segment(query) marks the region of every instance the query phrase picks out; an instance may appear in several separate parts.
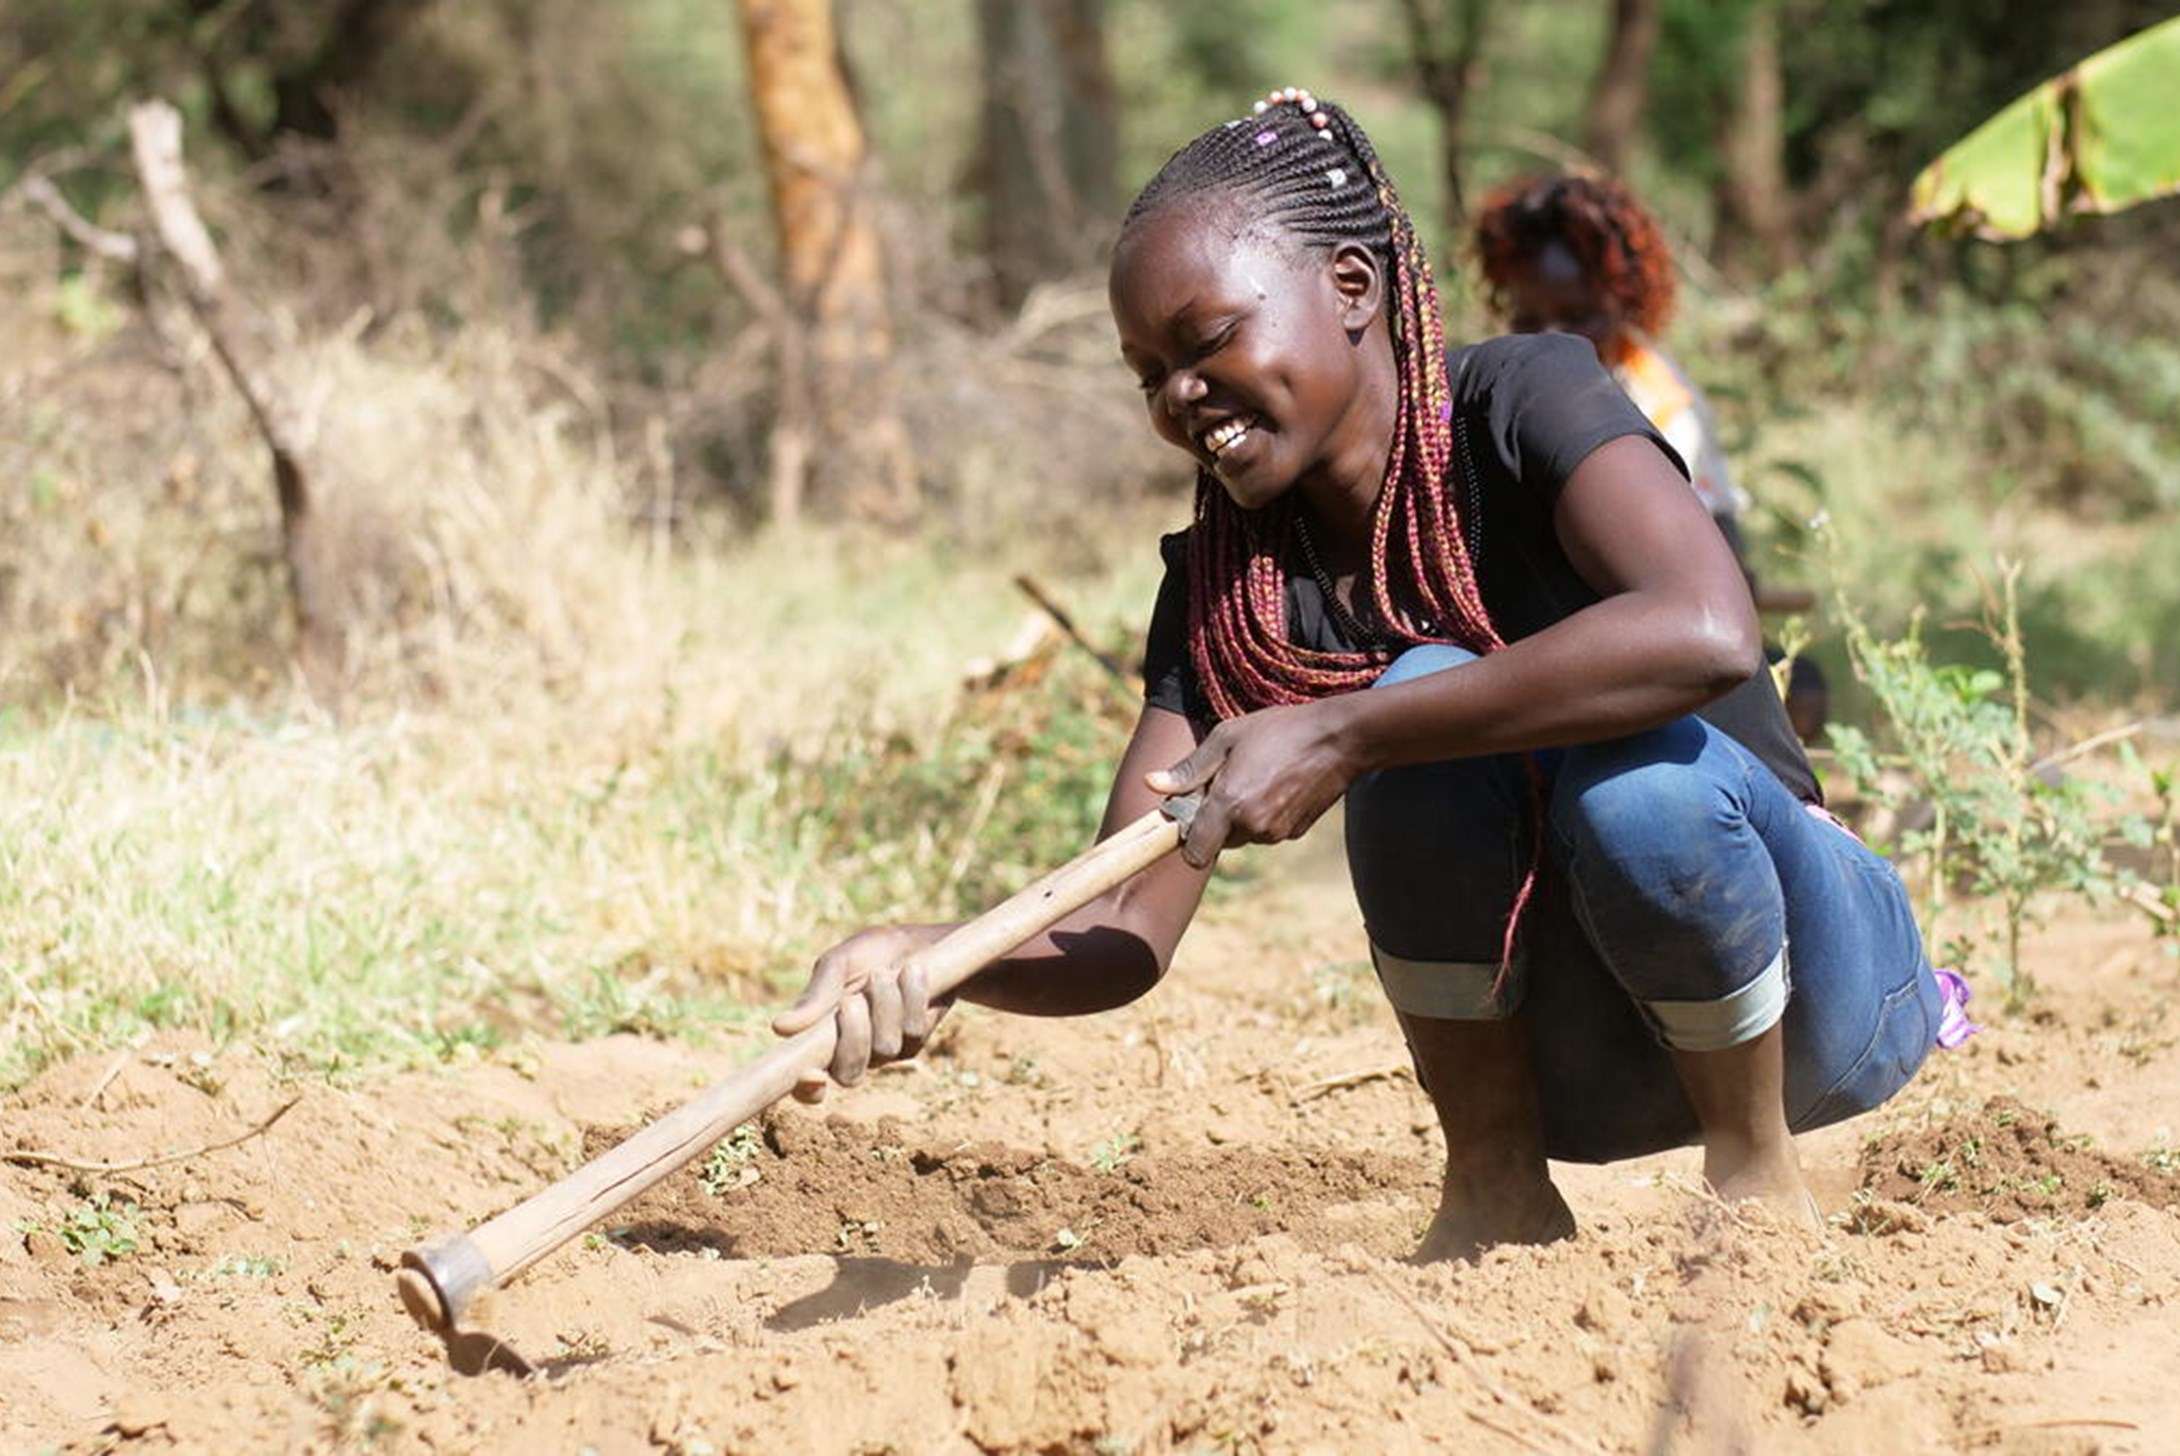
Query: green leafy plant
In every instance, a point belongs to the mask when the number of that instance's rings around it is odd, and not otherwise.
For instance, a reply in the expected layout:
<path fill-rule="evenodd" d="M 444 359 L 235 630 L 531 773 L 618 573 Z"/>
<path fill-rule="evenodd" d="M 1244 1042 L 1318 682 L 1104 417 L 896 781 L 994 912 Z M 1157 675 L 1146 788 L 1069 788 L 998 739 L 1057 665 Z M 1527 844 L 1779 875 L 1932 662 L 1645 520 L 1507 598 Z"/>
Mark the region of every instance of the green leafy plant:
<path fill-rule="evenodd" d="M 1913 184 L 1911 219 L 1998 240 L 2023 238 L 2079 214 L 2115 212 L 2180 190 L 2180 121 L 2167 103 L 2171 76 L 2180 62 L 2180 19 L 2152 27 L 2086 59 L 2007 106 L 1928 166 Z"/>
<path fill-rule="evenodd" d="M 2058 772 L 2056 762 L 2040 756 L 2030 728 L 2026 652 L 2020 629 L 2017 562 L 2001 561 L 1997 596 L 1982 625 L 2004 663 L 2002 669 L 1931 662 L 1918 613 L 1898 640 L 1880 640 L 1844 595 L 1838 604 L 1854 674 L 1874 698 L 1888 731 L 1886 743 L 1851 725 L 1834 724 L 1829 733 L 1840 764 L 1866 800 L 1899 813 L 1898 855 L 1920 868 L 1926 888 L 1926 935 L 1935 940 L 1957 886 L 1997 902 L 2004 949 L 1995 969 L 2012 1007 L 2018 1009 L 2034 990 L 2021 958 L 2021 940 L 2040 896 L 2057 890 L 2094 896 L 2114 890 L 2118 879 L 2104 857 L 2096 787 Z M 1965 929 L 1956 930 L 1949 944 L 1967 957 L 1978 953 L 1977 936 Z"/>
<path fill-rule="evenodd" d="M 57 1239 L 65 1250 L 90 1266 L 137 1253 L 139 1246 L 136 1219 L 141 1216 L 141 1209 L 133 1200 L 116 1202 L 104 1193 L 94 1195 L 70 1211 L 56 1228 L 35 1219 L 19 1219 L 12 1225 L 19 1234 L 46 1233 Z"/>
<path fill-rule="evenodd" d="M 743 1123 L 713 1148 L 699 1173 L 700 1184 L 712 1196 L 722 1196 L 733 1189 L 744 1187 L 759 1180 L 759 1171 L 753 1163 L 764 1147 L 761 1133 L 756 1123 Z"/>
<path fill-rule="evenodd" d="M 137 1253 L 140 1247 L 137 1221 L 143 1215 L 140 1206 L 131 1200 L 114 1200 L 110 1195 L 99 1192 L 69 1211 L 59 1226 L 50 1230 L 66 1250 L 90 1267 Z M 27 1232 L 44 1227 L 31 1220 L 17 1224 L 18 1230 Z"/>

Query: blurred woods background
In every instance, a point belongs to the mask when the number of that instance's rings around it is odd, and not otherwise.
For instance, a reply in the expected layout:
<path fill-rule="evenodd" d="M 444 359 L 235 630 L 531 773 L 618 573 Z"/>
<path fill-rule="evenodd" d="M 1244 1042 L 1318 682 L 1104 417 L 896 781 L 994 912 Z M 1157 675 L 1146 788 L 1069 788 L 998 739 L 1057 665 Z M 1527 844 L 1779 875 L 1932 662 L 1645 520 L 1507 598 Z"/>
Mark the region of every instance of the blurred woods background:
<path fill-rule="evenodd" d="M 1906 181 L 1936 153 L 2032 82 L 2159 17 L 2150 0 L 2030 8 L 1975 0 L 1393 0 L 1333 7 L 1269 0 L 1185 8 L 1132 0 L 644 0 L 445 4 L 427 0 L 14 0 L 0 26 L 0 257 L 8 530 L 0 551 L 9 699 L 87 689 L 144 652 L 190 694 L 217 695 L 283 668 L 290 578 L 305 591 L 300 629 L 332 680 L 399 666 L 432 683 L 475 645 L 553 662 L 626 618 L 609 557 L 738 547 L 769 522 L 847 524 L 982 552 L 1096 549 L 1146 496 L 1177 517 L 1188 482 L 1140 430 L 1102 318 L 1100 263 L 1126 198 L 1175 145 L 1286 77 L 1344 98 L 1376 130 L 1418 214 L 1434 223 L 1456 336 L 1488 330 L 1470 292 L 1461 214 L 1485 187 L 1519 172 L 1594 166 L 1629 176 L 1677 237 L 1686 302 L 1672 341 L 1722 403 L 1768 549 L 1796 551 L 1801 524 L 1829 504 L 1873 611 L 1972 607 L 1984 539 L 2033 541 L 2028 612 L 2059 690 L 2135 692 L 2173 681 L 2180 591 L 2144 568 L 2180 544 L 2165 524 L 2180 492 L 2180 291 L 2168 261 L 2180 226 L 2165 207 L 2018 247 L 1928 240 L 1902 222 Z M 285 540 L 268 460 L 158 252 L 128 133 L 128 106 L 155 97 L 180 107 L 193 200 L 217 238 L 236 329 L 299 457 Z"/>
<path fill-rule="evenodd" d="M 9 906 L 52 999 L 10 1020 L 63 1047 L 100 1017 L 264 1017 L 304 993 L 210 988 L 191 913 L 296 984 L 446 971 L 402 1037 L 482 1037 L 457 986 L 505 988 L 517 964 L 572 1027 L 628 1024 L 649 968 L 765 959 L 852 915 L 973 902 L 1075 847 L 1093 823 L 1131 691 L 1065 645 L 1034 659 L 1040 694 L 961 693 L 974 658 L 989 683 L 1020 672 L 1018 570 L 1052 587 L 1107 656 L 1132 657 L 1156 581 L 1155 533 L 1186 519 L 1190 472 L 1152 440 L 1106 321 L 1102 262 L 1126 200 L 1173 148 L 1275 84 L 1309 84 L 1361 116 L 1435 239 L 1452 335 L 1483 333 L 1463 215 L 1495 182 L 1544 169 L 1601 168 L 1629 178 L 1676 239 L 1683 301 L 1668 341 L 1719 405 L 1766 575 L 1845 595 L 1880 636 L 1927 608 L 1933 636 L 1984 611 L 1998 554 L 2022 556 L 2021 621 L 2040 696 L 2166 707 L 2180 675 L 2180 208 L 2158 204 L 2009 246 L 1928 236 L 1902 221 L 1909 178 L 1946 146 L 2032 83 L 2161 17 L 2157 0 L 1370 0 L 1182 5 L 1136 0 L 8 0 L 0 28 L 0 668 L 20 814 L 8 826 Z M 196 885 L 180 903 L 35 908 L 70 875 Z M 141 961 L 126 1015 L 65 989 L 101 955 Z M 1809 628 L 1851 722 L 1858 707 L 1836 626 L 1821 607 Z M 84 814 L 151 781 L 173 789 L 107 833 Z M 264 757 L 307 723 L 382 725 Z M 331 927 L 308 908 L 347 888 L 366 909 Z M 285 815 L 320 826 L 306 845 L 266 827 Z"/>

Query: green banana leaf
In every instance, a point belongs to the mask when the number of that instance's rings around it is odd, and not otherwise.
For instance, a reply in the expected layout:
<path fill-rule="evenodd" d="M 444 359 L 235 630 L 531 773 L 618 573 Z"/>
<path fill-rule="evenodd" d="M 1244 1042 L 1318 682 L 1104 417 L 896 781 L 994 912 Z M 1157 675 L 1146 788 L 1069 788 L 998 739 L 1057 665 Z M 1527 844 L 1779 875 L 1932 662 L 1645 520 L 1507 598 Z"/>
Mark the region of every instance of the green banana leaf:
<path fill-rule="evenodd" d="M 2180 17 L 2158 24 L 2094 55 L 2014 101 L 1930 164 L 1912 183 L 1909 220 L 1945 231 L 1999 240 L 2023 238 L 2077 214 L 2117 212 L 2138 203 L 2180 191 Z"/>

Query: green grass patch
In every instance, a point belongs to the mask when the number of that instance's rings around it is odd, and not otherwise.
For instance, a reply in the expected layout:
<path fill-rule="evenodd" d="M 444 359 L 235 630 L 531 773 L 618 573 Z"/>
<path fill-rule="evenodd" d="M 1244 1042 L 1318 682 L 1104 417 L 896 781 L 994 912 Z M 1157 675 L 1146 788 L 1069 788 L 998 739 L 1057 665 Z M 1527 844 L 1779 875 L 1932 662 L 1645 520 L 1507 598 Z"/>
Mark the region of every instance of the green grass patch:
<path fill-rule="evenodd" d="M 309 1073 L 365 1072 L 466 1058 L 531 1034 L 577 1039 L 621 1032 L 680 1038 L 755 1022 L 823 945 L 865 922 L 972 914 L 1076 853 L 1092 838 L 1131 714 L 1094 662 L 1070 649 L 1051 655 L 1037 681 L 993 691 L 926 690 L 927 726 L 916 732 L 863 695 L 864 714 L 817 730 L 758 741 L 665 714 L 601 736 L 596 702 L 534 699 L 522 717 L 494 726 L 454 713 L 402 715 L 354 725 L 140 708 L 3 725 L 0 772 L 0 1085 L 15 1085 L 50 1060 L 174 1027 L 253 1046 Z"/>

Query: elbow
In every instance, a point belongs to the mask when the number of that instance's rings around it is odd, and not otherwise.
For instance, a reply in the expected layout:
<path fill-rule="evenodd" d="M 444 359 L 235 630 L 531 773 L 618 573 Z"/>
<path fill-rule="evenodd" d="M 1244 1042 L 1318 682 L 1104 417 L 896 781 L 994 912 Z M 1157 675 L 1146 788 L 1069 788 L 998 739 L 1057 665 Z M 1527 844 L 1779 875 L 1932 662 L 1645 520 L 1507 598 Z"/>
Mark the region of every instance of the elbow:
<path fill-rule="evenodd" d="M 1122 1007 L 1149 993 L 1162 979 L 1167 963 L 1150 943 L 1123 928 L 1100 925 L 1078 931 L 1054 930 L 1051 940 L 1060 954 L 1056 961 L 994 979 L 989 974 L 969 984 L 963 998 L 1010 1013 L 1046 1017 L 1071 1017 L 1097 1014 Z"/>
<path fill-rule="evenodd" d="M 1703 702 L 1710 702 L 1740 687 L 1764 665 L 1761 631 L 1752 610 L 1734 611 L 1706 610 L 1688 633 L 1688 663 L 1691 686 L 1701 693 Z"/>
<path fill-rule="evenodd" d="M 1153 967 L 1137 966 L 1125 972 L 1107 977 L 1102 984 L 1088 991 L 1080 1005 L 1068 1014 L 1096 1014 L 1121 1008 L 1145 996 L 1160 983 L 1163 974 Z"/>
<path fill-rule="evenodd" d="M 1053 941 L 1072 959 L 1079 958 L 1086 967 L 1095 967 L 1095 972 L 1075 978 L 1071 987 L 1073 1003 L 1064 1014 L 1091 1014 L 1120 1008 L 1146 995 L 1161 982 L 1169 959 L 1143 937 L 1117 927 L 1102 927 L 1078 933 L 1056 932 Z"/>

